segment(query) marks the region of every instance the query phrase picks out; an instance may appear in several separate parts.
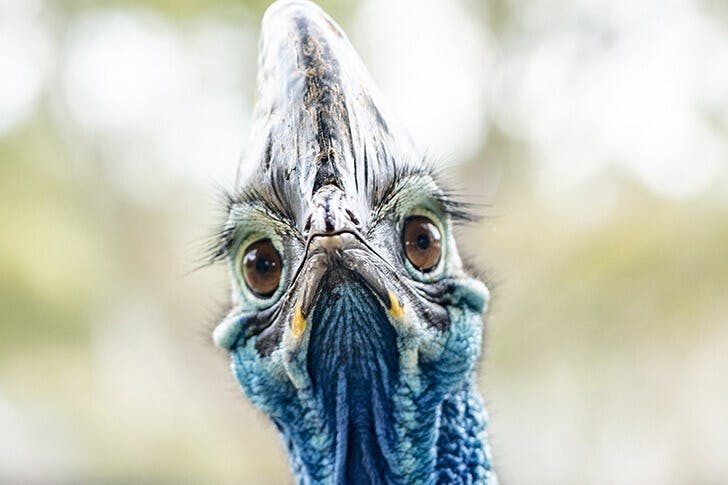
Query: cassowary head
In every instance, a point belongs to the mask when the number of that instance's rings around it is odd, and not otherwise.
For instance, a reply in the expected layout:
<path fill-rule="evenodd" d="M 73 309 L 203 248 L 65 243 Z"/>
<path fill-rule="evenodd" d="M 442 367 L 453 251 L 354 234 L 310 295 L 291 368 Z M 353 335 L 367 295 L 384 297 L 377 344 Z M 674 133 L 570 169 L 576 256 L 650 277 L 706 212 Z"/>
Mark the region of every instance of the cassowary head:
<path fill-rule="evenodd" d="M 250 172 L 241 176 L 229 200 L 227 219 L 221 231 L 216 256 L 227 259 L 232 277 L 232 309 L 214 332 L 215 343 L 231 353 L 233 371 L 249 399 L 270 417 L 284 438 L 296 476 L 301 483 L 417 483 L 460 478 L 479 483 L 492 476 L 485 436 L 485 414 L 470 381 L 481 346 L 482 314 L 489 295 L 484 285 L 464 272 L 452 232 L 453 222 L 465 216 L 461 206 L 445 192 L 395 119 L 387 113 L 367 73 L 344 33 L 323 11 L 308 1 L 283 1 L 270 7 L 263 19 L 255 122 L 248 152 Z"/>

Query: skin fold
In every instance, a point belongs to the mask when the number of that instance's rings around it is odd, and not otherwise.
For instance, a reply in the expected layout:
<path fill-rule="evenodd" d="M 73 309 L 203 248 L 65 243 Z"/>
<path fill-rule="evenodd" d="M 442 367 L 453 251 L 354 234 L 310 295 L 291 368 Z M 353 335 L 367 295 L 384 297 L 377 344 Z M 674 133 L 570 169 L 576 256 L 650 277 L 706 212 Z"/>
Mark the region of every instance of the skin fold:
<path fill-rule="evenodd" d="M 227 203 L 227 217 L 214 244 L 212 257 L 229 263 L 232 286 L 232 308 L 213 333 L 216 344 L 230 353 L 233 372 L 250 401 L 270 417 L 285 443 L 297 483 L 495 483 L 486 431 L 487 416 L 473 380 L 475 367 L 480 355 L 483 319 L 489 296 L 486 286 L 464 270 L 452 232 L 453 224 L 467 215 L 462 206 L 443 188 L 394 116 L 388 113 L 365 68 L 343 32 L 318 6 L 306 1 L 276 1 L 263 18 L 255 120 L 246 161 Z M 270 295 L 253 292 L 242 271 L 252 244 L 264 240 L 280 257 L 280 283 Z M 403 245 L 403 228 L 414 216 L 428 220 L 438 240 L 438 260 L 426 270 L 413 265 Z"/>

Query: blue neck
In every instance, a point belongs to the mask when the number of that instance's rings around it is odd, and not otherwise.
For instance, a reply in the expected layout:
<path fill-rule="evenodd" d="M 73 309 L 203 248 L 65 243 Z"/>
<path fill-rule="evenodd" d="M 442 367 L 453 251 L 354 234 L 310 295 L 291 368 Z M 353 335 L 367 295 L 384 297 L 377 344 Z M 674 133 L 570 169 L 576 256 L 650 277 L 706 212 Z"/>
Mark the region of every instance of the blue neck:
<path fill-rule="evenodd" d="M 310 440 L 317 441 L 310 433 L 294 424 L 278 425 L 287 447 L 294 473 L 299 483 L 400 483 L 404 484 L 447 483 L 496 483 L 492 469 L 486 431 L 487 418 L 480 399 L 468 383 L 458 391 L 449 395 L 437 406 L 414 406 L 414 413 L 398 423 L 412 439 L 394 440 L 390 443 L 396 451 L 391 457 L 392 461 L 385 470 L 381 463 L 377 469 L 377 460 L 381 459 L 382 452 L 366 438 L 363 446 L 347 453 L 342 452 L 341 447 L 331 443 L 326 454 L 315 452 Z M 415 445 L 405 451 L 404 442 Z M 348 436 L 356 436 L 357 432 L 349 431 Z M 419 400 L 424 404 L 431 400 L 426 398 Z"/>
<path fill-rule="evenodd" d="M 480 400 L 472 385 L 472 370 L 457 345 L 448 345 L 438 361 L 429 366 L 417 364 L 416 347 L 407 348 L 407 341 L 398 338 L 383 309 L 374 296 L 358 283 L 337 283 L 321 296 L 312 317 L 312 330 L 308 349 L 307 372 L 312 380 L 308 390 L 299 390 L 297 411 L 274 418 L 286 442 L 294 470 L 301 483 L 424 483 L 465 480 L 469 483 L 485 483 L 490 475 L 490 463 L 485 434 L 486 416 Z"/>
<path fill-rule="evenodd" d="M 495 482 L 490 459 L 490 450 L 488 445 L 486 429 L 487 421 L 487 416 L 479 396 L 472 388 L 473 383 L 469 382 L 458 391 L 451 394 L 445 399 L 440 407 L 440 422 L 436 447 L 437 451 L 437 456 L 434 475 L 437 483 L 459 483 L 464 477 L 473 478 L 469 483 L 488 483 Z"/>

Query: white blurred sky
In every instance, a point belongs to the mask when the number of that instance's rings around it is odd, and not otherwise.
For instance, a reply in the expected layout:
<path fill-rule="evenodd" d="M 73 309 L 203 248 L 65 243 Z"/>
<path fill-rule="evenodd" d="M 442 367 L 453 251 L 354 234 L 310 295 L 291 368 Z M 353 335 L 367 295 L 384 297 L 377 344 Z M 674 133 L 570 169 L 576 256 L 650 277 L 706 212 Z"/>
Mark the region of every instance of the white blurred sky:
<path fill-rule="evenodd" d="M 624 171 L 662 197 L 682 199 L 697 196 L 725 181 L 728 156 L 728 28 L 690 0 L 594 0 L 532 1 L 519 4 L 517 25 L 496 38 L 485 30 L 477 15 L 460 2 L 428 0 L 366 0 L 357 11 L 349 30 L 385 95 L 418 142 L 434 158 L 456 162 L 476 154 L 493 124 L 530 146 L 544 187 L 555 192 L 589 183 L 609 169 Z M 193 21 L 174 22 L 151 10 L 140 8 L 83 10 L 62 23 L 42 1 L 0 0 L 0 137 L 9 137 L 35 116 L 44 93 L 61 99 L 61 108 L 53 112 L 59 125 L 70 121 L 82 138 L 98 149 L 112 179 L 132 196 L 147 199 L 164 184 L 179 178 L 230 185 L 247 140 L 256 58 L 257 19 L 248 14 L 233 16 L 214 11 Z"/>

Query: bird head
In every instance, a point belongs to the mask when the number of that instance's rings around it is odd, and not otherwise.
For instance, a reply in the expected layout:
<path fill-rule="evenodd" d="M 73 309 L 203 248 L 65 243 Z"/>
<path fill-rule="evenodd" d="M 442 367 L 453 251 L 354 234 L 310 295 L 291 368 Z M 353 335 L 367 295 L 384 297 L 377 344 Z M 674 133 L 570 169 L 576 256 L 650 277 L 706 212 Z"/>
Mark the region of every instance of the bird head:
<path fill-rule="evenodd" d="M 228 262 L 232 284 L 232 308 L 213 333 L 216 344 L 232 353 L 233 371 L 250 400 L 272 418 L 291 444 L 302 436 L 311 450 L 340 447 L 347 429 L 356 428 L 358 418 L 377 434 L 388 423 L 406 428 L 405 403 L 424 399 L 437 403 L 472 371 L 480 350 L 483 311 L 489 295 L 485 285 L 465 272 L 453 234 L 453 224 L 465 216 L 464 208 L 443 188 L 396 118 L 388 112 L 361 61 L 343 32 L 321 9 L 308 1 L 277 1 L 264 15 L 261 37 L 257 100 L 246 166 L 228 199 L 227 215 L 215 247 L 215 256 Z M 336 458 L 322 458 L 321 469 L 339 466 Z M 383 467 L 393 467 L 385 451 L 380 451 Z M 304 451 L 297 461 L 306 463 Z M 349 412 L 356 407 L 369 411 Z"/>

